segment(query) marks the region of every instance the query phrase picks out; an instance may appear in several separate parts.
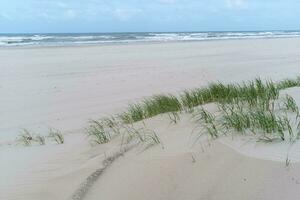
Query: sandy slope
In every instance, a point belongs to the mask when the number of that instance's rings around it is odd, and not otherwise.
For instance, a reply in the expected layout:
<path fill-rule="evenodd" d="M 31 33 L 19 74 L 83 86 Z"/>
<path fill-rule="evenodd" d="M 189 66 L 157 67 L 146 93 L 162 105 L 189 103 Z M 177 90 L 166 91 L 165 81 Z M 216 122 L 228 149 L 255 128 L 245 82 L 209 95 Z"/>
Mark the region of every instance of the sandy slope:
<path fill-rule="evenodd" d="M 191 131 L 195 124 L 191 123 L 190 117 L 186 115 L 178 125 L 168 125 L 168 119 L 159 117 L 146 121 L 147 126 L 154 128 L 161 138 L 163 142 L 164 150 L 159 146 L 154 147 L 144 152 L 136 149 L 128 153 L 123 157 L 116 161 L 99 179 L 88 194 L 86 200 L 98 200 L 103 199 L 116 200 L 120 199 L 141 200 L 180 200 L 184 199 L 191 200 L 235 200 L 247 199 L 251 200 L 256 199 L 266 200 L 279 199 L 293 199 L 300 195 L 299 187 L 300 181 L 300 164 L 292 164 L 288 167 L 285 166 L 284 160 L 277 162 L 271 161 L 272 156 L 264 160 L 254 158 L 242 155 L 221 143 L 222 139 L 215 141 L 209 141 L 203 137 L 201 141 L 202 145 L 198 144 L 192 145 L 194 137 L 190 136 Z M 277 152 L 284 155 L 284 152 Z M 272 148 L 276 151 L 276 146 Z M 253 152 L 257 149 L 252 148 Z"/>
<path fill-rule="evenodd" d="M 300 195 L 299 187 L 300 181 L 299 164 L 295 165 L 290 169 L 286 169 L 283 163 L 277 163 L 269 161 L 259 160 L 242 156 L 225 146 L 219 143 L 214 143 L 212 147 L 206 149 L 205 154 L 200 151 L 192 152 L 196 161 L 194 163 L 190 152 L 184 152 L 173 155 L 161 155 L 160 153 L 141 155 L 134 154 L 126 157 L 118 161 L 109 169 L 105 175 L 100 178 L 86 198 L 88 200 L 95 200 L 106 199 L 115 200 L 124 199 L 137 200 L 141 199 L 148 200 L 218 200 L 247 199 L 251 200 L 256 199 L 266 200 L 279 199 L 294 199 Z"/>
<path fill-rule="evenodd" d="M 91 146 L 89 141 L 81 134 L 72 134 L 65 137 L 66 143 L 62 145 L 50 144 L 45 146 L 23 147 L 9 147 L 1 149 L 0 154 L 1 171 L 0 172 L 0 199 L 7 200 L 61 200 L 70 198 L 84 180 L 93 172 L 100 168 L 103 160 L 120 149 L 119 144 L 113 141 L 111 143 L 97 146 Z"/>
<path fill-rule="evenodd" d="M 300 63 L 299 54 L 300 39 L 272 39 L 268 40 L 246 40 L 179 43 L 120 45 L 79 47 L 0 49 L 0 144 L 14 139 L 20 128 L 27 128 L 42 133 L 49 125 L 70 133 L 66 135 L 66 145 L 50 145 L 25 148 L 5 145 L 0 146 L 0 199 L 15 200 L 68 199 L 84 180 L 89 175 L 100 167 L 106 156 L 119 149 L 117 139 L 109 144 L 91 147 L 82 133 L 88 119 L 118 112 L 130 101 L 159 92 L 173 92 L 206 84 L 210 81 L 241 81 L 260 76 L 265 78 L 270 77 L 274 80 L 290 77 L 300 74 Z M 275 199 L 283 196 L 287 199 L 297 196 L 298 173 L 299 165 L 293 163 L 287 170 L 283 160 L 290 149 L 285 145 L 262 147 L 252 143 L 242 147 L 238 137 L 234 142 L 225 139 L 215 142 L 209 147 L 205 139 L 202 145 L 192 146 L 190 135 L 193 126 L 187 115 L 179 125 L 170 125 L 167 117 L 148 120 L 147 126 L 159 134 L 164 144 L 165 150 L 157 146 L 141 153 L 140 148 L 130 151 L 107 170 L 88 194 L 87 199 L 121 199 L 190 199 L 249 199 L 255 194 L 258 199 Z M 297 161 L 298 149 L 298 143 L 293 148 L 292 161 Z M 299 98 L 298 89 L 290 93 Z M 258 152 L 265 150 L 271 153 L 262 155 Z M 234 150 L 230 149 L 222 144 L 230 145 Z M 259 160 L 255 158 L 270 160 Z"/>

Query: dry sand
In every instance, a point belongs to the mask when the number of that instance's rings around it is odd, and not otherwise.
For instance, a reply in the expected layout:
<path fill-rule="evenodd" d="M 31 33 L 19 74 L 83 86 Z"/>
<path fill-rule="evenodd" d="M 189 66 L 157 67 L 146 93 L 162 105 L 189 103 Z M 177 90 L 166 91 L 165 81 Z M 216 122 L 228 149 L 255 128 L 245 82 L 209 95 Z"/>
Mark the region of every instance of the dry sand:
<path fill-rule="evenodd" d="M 68 199 L 88 175 L 101 167 L 102 162 L 106 157 L 119 149 L 117 140 L 105 145 L 91 147 L 82 133 L 88 119 L 118 112 L 129 102 L 160 92 L 177 92 L 183 89 L 197 87 L 218 80 L 226 82 L 248 80 L 258 76 L 275 80 L 300 75 L 300 39 L 266 39 L 264 40 L 245 40 L 150 44 L 137 44 L 98 46 L 0 49 L 0 114 L 0 167 L 0 199 L 15 200 Z M 133 149 L 109 167 L 87 194 L 86 199 L 206 199 L 295 199 L 299 194 L 298 186 L 300 179 L 299 164 L 294 163 L 287 169 L 282 159 L 290 149 L 284 144 L 257 148 L 254 142 L 243 148 L 238 137 L 235 142 L 225 139 L 213 142 L 211 146 L 204 145 L 204 153 L 200 144 L 191 146 L 190 133 L 193 126 L 187 116 L 177 125 L 170 125 L 166 118 L 157 117 L 147 121 L 147 126 L 158 132 L 164 144 L 164 150 L 157 146 L 142 152 L 138 149 Z M 5 145 L 16 137 L 20 128 L 27 128 L 31 130 L 44 132 L 49 126 L 58 128 L 66 132 L 66 144 L 31 147 L 26 148 Z M 295 147 L 293 161 L 300 161 Z M 299 98 L 299 93 L 295 90 L 290 93 Z M 259 154 L 266 148 L 271 154 Z M 285 151 L 275 151 L 282 147 Z"/>
<path fill-rule="evenodd" d="M 249 141 L 250 137 L 246 138 L 237 136 L 220 138 L 216 140 L 211 140 L 203 136 L 196 144 L 197 133 L 191 134 L 196 125 L 189 114 L 183 114 L 178 125 L 170 124 L 170 120 L 167 115 L 153 118 L 145 121 L 146 126 L 152 128 L 159 136 L 162 141 L 163 147 L 158 145 L 145 151 L 141 148 L 134 149 L 112 164 L 92 187 L 84 199 L 91 200 L 109 199 L 113 200 L 124 199 L 137 200 L 141 199 L 146 200 L 219 200 L 246 199 L 271 200 L 294 199 L 300 195 L 299 187 L 300 183 L 300 166 L 299 162 L 300 142 L 293 143 L 294 149 L 290 150 L 291 143 L 270 144 L 258 143 L 254 140 Z M 287 153 L 294 154 L 289 158 L 291 162 L 287 167 L 285 162 Z M 205 108 L 211 111 L 216 110 L 216 106 L 210 104 Z M 265 150 L 270 152 L 265 155 Z M 247 144 L 244 139 L 248 139 Z"/>
<path fill-rule="evenodd" d="M 0 104 L 0 144 L 5 138 L 14 139 L 20 128 L 39 130 L 49 126 L 55 127 L 67 131 L 73 131 L 82 128 L 88 119 L 114 113 L 120 110 L 130 101 L 161 92 L 174 92 L 203 85 L 210 81 L 240 81 L 254 78 L 259 76 L 272 78 L 274 80 L 295 76 L 299 73 L 300 55 L 300 39 L 268 39 L 264 40 L 244 40 L 177 43 L 116 45 L 104 46 L 36 48 L 22 48 L 0 49 L 0 91 L 1 95 Z"/>

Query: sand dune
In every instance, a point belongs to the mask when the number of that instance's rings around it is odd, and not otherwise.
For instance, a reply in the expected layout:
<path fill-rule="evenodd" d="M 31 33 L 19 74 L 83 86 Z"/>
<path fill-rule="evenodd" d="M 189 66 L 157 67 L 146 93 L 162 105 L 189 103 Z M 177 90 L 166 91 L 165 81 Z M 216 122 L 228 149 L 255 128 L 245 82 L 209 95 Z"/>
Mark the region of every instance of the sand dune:
<path fill-rule="evenodd" d="M 298 189 L 300 182 L 299 164 L 292 164 L 288 167 L 285 166 L 285 158 L 279 162 L 272 161 L 273 157 L 264 157 L 264 160 L 255 158 L 256 154 L 248 154 L 252 157 L 242 155 L 228 146 L 221 143 L 225 138 L 214 141 L 207 140 L 207 138 L 203 138 L 200 143 L 193 145 L 193 140 L 190 134 L 195 125 L 191 121 L 190 116 L 186 116 L 182 118 L 180 123 L 176 125 L 168 125 L 168 116 L 163 118 L 159 117 L 146 121 L 147 126 L 154 128 L 162 140 L 164 148 L 157 146 L 141 153 L 141 149 L 135 149 L 127 153 L 108 168 L 91 189 L 85 199 L 89 200 L 108 199 L 131 199 L 160 200 L 175 199 L 202 200 L 212 199 L 217 200 L 222 199 L 279 199 L 292 199 L 300 194 Z M 277 152 L 278 156 L 287 155 L 283 152 Z M 263 151 L 263 146 L 258 150 Z M 252 147 L 252 152 L 257 150 Z M 272 147 L 276 151 L 276 145 Z"/>
<path fill-rule="evenodd" d="M 126 156 L 115 163 L 99 180 L 94 186 L 86 199 L 90 200 L 107 199 L 129 199 L 162 200 L 187 199 L 192 200 L 201 199 L 205 200 L 210 199 L 222 200 L 241 199 L 293 199 L 300 194 L 298 189 L 300 181 L 299 164 L 295 165 L 290 169 L 286 169 L 283 163 L 277 163 L 269 161 L 259 160 L 242 156 L 225 146 L 219 143 L 214 143 L 211 147 L 207 148 L 205 154 L 199 151 L 182 153 L 170 156 L 166 156 L 158 154 L 138 156 L 135 154 Z M 191 156 L 194 156 L 195 162 Z"/>
<path fill-rule="evenodd" d="M 11 200 L 71 199 L 73 195 L 90 174 L 101 168 L 103 160 L 120 150 L 120 137 L 105 145 L 91 146 L 83 133 L 87 120 L 119 112 L 130 102 L 156 93 L 165 92 L 175 93 L 187 88 L 198 87 L 212 81 L 237 82 L 252 79 L 258 76 L 275 80 L 292 77 L 300 74 L 300 65 L 299 53 L 300 39 L 266 39 L 262 40 L 248 40 L 147 44 L 37 48 L 20 48 L 0 49 L 0 69 L 4 73 L 0 73 L 0 145 L 0 199 Z M 169 118 L 165 115 L 146 120 L 147 127 L 156 131 L 162 141 L 164 148 L 158 145 L 144 151 L 141 147 L 134 148 L 118 159 L 98 178 L 85 197 L 87 199 L 215 199 L 294 199 L 299 196 L 297 188 L 300 181 L 298 142 L 291 147 L 288 143 L 261 145 L 247 138 L 222 138 L 216 141 L 208 141 L 206 137 L 194 146 L 191 134 L 194 124 L 186 113 L 178 125 L 170 124 Z M 21 128 L 26 128 L 43 134 L 49 127 L 55 127 L 66 133 L 65 137 L 66 143 L 62 145 L 48 144 L 44 146 L 23 147 L 15 145 L 13 141 Z M 294 88 L 287 91 L 299 102 L 299 89 Z M 285 167 L 285 158 L 288 153 L 292 162 L 289 167 Z M 7 145 L 8 141 L 14 145 Z"/>

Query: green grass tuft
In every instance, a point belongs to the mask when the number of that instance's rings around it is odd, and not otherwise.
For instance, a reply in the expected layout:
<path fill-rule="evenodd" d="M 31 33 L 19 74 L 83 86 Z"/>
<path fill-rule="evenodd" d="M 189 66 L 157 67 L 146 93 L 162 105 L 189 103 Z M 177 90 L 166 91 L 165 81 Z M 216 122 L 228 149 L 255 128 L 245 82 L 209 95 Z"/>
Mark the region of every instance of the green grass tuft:
<path fill-rule="evenodd" d="M 299 109 L 296 103 L 296 102 L 291 96 L 287 95 L 286 96 L 284 103 L 284 108 L 285 110 L 293 112 L 297 114 L 297 118 L 299 115 Z"/>
<path fill-rule="evenodd" d="M 257 78 L 257 79 L 239 84 L 210 83 L 207 87 L 186 90 L 178 96 L 170 95 L 156 95 L 145 99 L 138 103 L 130 104 L 125 112 L 121 113 L 115 118 L 113 117 L 98 121 L 91 121 L 87 133 L 99 144 L 105 143 L 111 141 L 111 131 L 114 134 L 120 134 L 120 129 L 124 129 L 124 125 L 129 125 L 160 114 L 168 113 L 171 123 L 176 123 L 180 118 L 176 116 L 182 111 L 193 111 L 195 107 L 213 102 L 219 104 L 219 113 L 221 113 L 221 117 L 217 117 L 202 108 L 196 114 L 199 123 L 203 124 L 205 131 L 214 138 L 215 138 L 225 131 L 219 129 L 232 130 L 242 134 L 250 132 L 254 134 L 260 133 L 262 140 L 269 141 L 276 139 L 286 140 L 286 132 L 290 137 L 294 137 L 292 126 L 290 120 L 285 115 L 277 115 L 275 109 L 275 103 L 278 99 L 280 90 L 291 87 L 300 86 L 300 78 L 294 79 L 286 79 L 276 83 L 271 81 L 267 81 Z M 299 116 L 299 109 L 294 100 L 287 95 L 284 105 L 286 111 L 297 113 L 297 120 Z M 141 141 L 145 140 L 145 135 L 136 130 L 129 131 L 125 129 L 128 134 L 128 138 L 137 138 Z"/>
<path fill-rule="evenodd" d="M 45 145 L 46 144 L 46 140 L 44 136 L 40 135 L 36 135 L 34 139 L 39 145 Z"/>
<path fill-rule="evenodd" d="M 194 112 L 194 118 L 198 124 L 203 124 L 203 126 L 207 134 L 208 133 L 212 138 L 216 138 L 219 136 L 219 132 L 217 128 L 217 125 L 215 116 L 207 111 L 202 107 L 200 109 Z"/>
<path fill-rule="evenodd" d="M 145 146 L 145 150 L 146 149 L 152 146 L 160 144 L 162 145 L 162 143 L 155 131 L 148 129 L 144 127 L 138 128 L 133 127 L 135 126 L 129 125 L 130 126 L 125 125 L 124 127 L 125 129 L 123 137 L 123 140 L 127 139 L 126 140 L 126 143 L 132 142 L 136 142 Z M 124 141 L 122 141 L 122 145 L 124 142 Z"/>
<path fill-rule="evenodd" d="M 105 131 L 105 129 L 102 123 L 96 120 L 90 120 L 89 122 L 89 126 L 86 130 L 88 137 L 92 138 L 92 141 L 98 144 L 102 144 L 106 143 L 110 141 L 111 137 L 109 132 Z"/>
<path fill-rule="evenodd" d="M 145 99 L 142 106 L 145 114 L 145 117 L 148 118 L 162 113 L 177 112 L 181 110 L 181 104 L 179 100 L 175 96 L 171 95 L 157 95 L 147 99 Z"/>
<path fill-rule="evenodd" d="M 300 86 L 300 77 L 295 78 L 297 79 L 286 79 L 282 81 L 280 81 L 277 85 L 278 88 L 280 89 L 284 89 L 294 87 Z"/>
<path fill-rule="evenodd" d="M 46 144 L 46 140 L 44 136 L 33 133 L 26 129 L 22 129 L 21 133 L 20 134 L 17 138 L 16 141 L 21 144 L 25 146 L 30 146 L 37 143 L 37 144 L 41 145 L 45 145 Z"/>
<path fill-rule="evenodd" d="M 34 141 L 34 134 L 30 132 L 30 131 L 26 129 L 22 129 L 21 133 L 17 138 L 17 142 L 20 143 L 25 146 L 30 146 Z"/>
<path fill-rule="evenodd" d="M 51 129 L 50 128 L 48 137 L 53 139 L 57 144 L 63 144 L 65 142 L 64 139 L 63 135 L 62 134 L 59 130 L 55 129 Z"/>
<path fill-rule="evenodd" d="M 155 95 L 155 96 L 148 98 L 144 99 L 141 103 L 137 104 L 133 104 L 129 105 L 127 111 L 123 113 L 119 116 L 122 121 L 123 122 L 127 124 L 132 123 L 139 121 L 155 116 L 159 114 L 171 112 L 176 112 L 180 111 L 182 107 L 180 102 L 177 97 L 176 97 L 172 95 Z"/>

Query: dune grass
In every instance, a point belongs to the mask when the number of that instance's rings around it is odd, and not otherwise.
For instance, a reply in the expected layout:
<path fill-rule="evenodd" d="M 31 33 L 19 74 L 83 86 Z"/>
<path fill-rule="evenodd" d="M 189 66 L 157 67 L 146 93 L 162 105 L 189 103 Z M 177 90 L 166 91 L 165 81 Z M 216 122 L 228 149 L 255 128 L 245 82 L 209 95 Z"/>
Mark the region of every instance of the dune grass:
<path fill-rule="evenodd" d="M 199 131 L 201 137 L 202 133 L 205 133 L 209 134 L 211 137 L 212 138 L 216 138 L 219 136 L 219 132 L 217 126 L 216 120 L 216 116 L 206 110 L 202 107 L 201 108 L 195 111 L 194 110 L 193 116 L 196 121 L 197 124 L 200 125 L 197 129 L 199 128 L 200 129 Z M 204 132 L 203 131 L 204 129 Z"/>
<path fill-rule="evenodd" d="M 100 121 L 94 120 L 90 120 L 89 122 L 89 126 L 86 130 L 87 135 L 91 138 L 92 138 L 92 141 L 97 144 L 102 144 L 106 143 L 110 141 L 111 137 L 110 133 L 106 131 L 104 126 L 102 122 Z"/>
<path fill-rule="evenodd" d="M 288 131 L 290 135 L 294 135 L 290 119 L 286 115 L 289 112 L 296 113 L 296 120 L 300 116 L 298 107 L 292 97 L 287 95 L 281 109 L 287 112 L 285 116 L 275 114 L 275 103 L 278 99 L 280 90 L 286 89 L 292 87 L 300 86 L 300 77 L 293 79 L 286 79 L 276 83 L 271 81 L 264 81 L 259 78 L 254 80 L 237 84 L 212 83 L 205 87 L 182 91 L 179 95 L 165 94 L 155 95 L 136 103 L 130 104 L 124 112 L 117 115 L 97 120 L 90 120 L 88 128 L 85 129 L 87 134 L 95 143 L 100 144 L 109 142 L 115 136 L 127 132 L 127 137 L 137 137 L 142 143 L 150 139 L 156 144 L 161 143 L 156 134 L 146 134 L 144 130 L 137 131 L 129 130 L 125 125 L 132 124 L 167 112 L 171 123 L 176 124 L 180 120 L 179 113 L 185 111 L 193 111 L 194 108 L 209 103 L 215 103 L 219 104 L 219 109 L 222 113 L 223 118 L 221 123 L 222 127 L 228 130 L 231 129 L 241 133 L 250 132 L 254 133 L 263 132 L 267 134 L 276 133 L 283 141 L 285 138 L 285 132 Z M 221 132 L 219 122 L 216 117 L 202 108 L 196 115 L 198 115 L 198 122 L 203 124 L 206 132 L 214 138 L 218 137 Z M 34 134 L 24 129 L 18 138 L 18 142 L 26 146 L 36 143 L 43 145 L 46 143 L 46 137 Z M 59 131 L 50 130 L 49 137 L 59 144 L 65 143 L 62 135 Z M 300 128 L 300 120 L 297 127 Z"/>
<path fill-rule="evenodd" d="M 59 130 L 50 128 L 48 135 L 44 136 L 45 135 L 38 134 L 28 130 L 29 129 L 22 129 L 21 133 L 19 135 L 16 139 L 17 143 L 21 144 L 24 146 L 30 146 L 35 144 L 41 145 L 45 145 L 48 138 L 53 140 L 58 144 L 63 144 L 64 142 L 64 138 L 62 134 Z"/>
<path fill-rule="evenodd" d="M 49 134 L 48 137 L 55 141 L 57 144 L 63 144 L 65 142 L 64 139 L 63 135 L 62 134 L 59 130 L 55 129 L 50 128 L 52 129 L 49 130 Z"/>
<path fill-rule="evenodd" d="M 157 95 L 147 99 L 145 99 L 143 103 L 144 105 L 144 109 L 145 117 L 150 117 L 155 116 L 161 113 L 176 112 L 181 110 L 181 104 L 177 97 L 176 97 L 172 95 Z"/>
<path fill-rule="evenodd" d="M 30 146 L 34 141 L 34 134 L 30 132 L 30 131 L 26 129 L 22 129 L 21 133 L 20 134 L 17 138 L 17 140 L 16 138 L 17 142 L 25 146 Z"/>
<path fill-rule="evenodd" d="M 86 130 L 86 134 L 91 138 L 93 143 L 98 144 L 102 144 L 107 143 L 116 136 L 122 136 L 121 145 L 130 143 L 131 142 L 141 144 L 147 147 L 147 148 L 154 145 L 161 144 L 161 142 L 159 138 L 155 132 L 143 126 L 138 128 L 131 124 L 123 124 L 114 117 L 104 118 L 97 120 L 90 120 L 90 125 Z"/>
<path fill-rule="evenodd" d="M 255 81 L 251 81 L 246 83 L 238 84 L 227 84 L 227 85 L 220 83 L 216 83 L 210 84 L 207 88 L 201 89 L 196 89 L 189 91 L 185 91 L 183 95 L 181 95 L 182 103 L 184 107 L 191 109 L 197 106 L 213 102 L 227 102 L 227 103 L 238 100 L 239 101 L 245 101 L 252 106 L 268 104 L 268 102 L 278 98 L 279 90 L 276 86 L 276 84 L 270 81 L 265 83 L 260 79 L 256 79 Z"/>
<path fill-rule="evenodd" d="M 291 96 L 287 96 L 282 102 L 284 106 L 275 109 L 275 103 L 280 103 L 277 95 L 273 96 L 266 92 L 267 96 L 262 95 L 256 99 L 255 104 L 251 101 L 240 99 L 236 99 L 232 101 L 219 103 L 218 119 L 210 113 L 202 108 L 198 109 L 194 114 L 197 121 L 199 123 L 205 128 L 207 133 L 213 138 L 218 137 L 221 132 L 220 130 L 226 130 L 226 132 L 244 134 L 251 133 L 259 136 L 259 140 L 268 142 L 276 140 L 288 140 L 293 141 L 298 138 L 299 130 L 296 131 L 294 127 L 297 123 L 298 125 L 297 129 L 299 129 L 299 109 L 295 101 Z M 295 119 L 291 120 L 287 112 L 290 112 L 296 115 Z M 275 97 L 278 99 L 273 99 Z"/>
<path fill-rule="evenodd" d="M 254 133 L 261 132 L 266 133 L 266 139 L 268 134 L 275 133 L 283 140 L 285 139 L 284 132 L 288 130 L 290 132 L 292 131 L 289 119 L 285 116 L 279 116 L 275 115 L 275 103 L 278 99 L 280 90 L 296 86 L 300 86 L 300 78 L 292 79 L 286 79 L 276 83 L 272 81 L 264 81 L 259 78 L 255 80 L 236 84 L 211 83 L 206 87 L 183 91 L 179 96 L 167 94 L 156 95 L 145 99 L 140 102 L 134 103 L 128 106 L 127 110 L 117 116 L 98 121 L 94 120 L 90 121 L 90 125 L 87 129 L 87 133 L 97 144 L 107 143 L 112 139 L 111 134 L 116 135 L 120 134 L 120 129 L 125 129 L 124 125 L 132 124 L 167 112 L 172 123 L 176 124 L 180 118 L 178 113 L 184 111 L 193 111 L 194 108 L 208 103 L 218 103 L 223 116 L 221 126 L 216 122 L 216 118 L 203 109 L 198 112 L 198 121 L 203 124 L 208 134 L 215 138 L 220 134 L 220 126 L 228 130 L 231 129 L 241 133 L 250 132 Z M 286 97 L 284 105 L 287 113 L 289 111 L 299 113 L 299 110 L 294 101 L 290 97 Z M 133 134 L 134 131 L 127 130 L 128 138 L 136 137 L 143 141 L 143 139 L 140 134 Z"/>
<path fill-rule="evenodd" d="M 297 117 L 299 117 L 299 109 L 295 101 L 291 96 L 287 95 L 286 94 L 286 99 L 284 103 L 284 108 L 285 110 L 293 112 L 297 114 Z"/>
<path fill-rule="evenodd" d="M 35 141 L 40 145 L 45 145 L 46 144 L 46 140 L 45 136 L 40 135 L 36 135 L 35 137 Z"/>
<path fill-rule="evenodd" d="M 124 128 L 122 143 L 122 144 L 127 143 L 127 144 L 131 142 L 139 144 L 144 146 L 144 149 L 147 149 L 152 146 L 160 144 L 161 146 L 162 144 L 162 143 L 156 132 L 152 130 L 145 127 L 141 127 L 137 128 L 132 125 L 125 125 Z"/>
<path fill-rule="evenodd" d="M 131 123 L 143 120 L 144 119 L 152 117 L 163 113 L 176 112 L 181 111 L 182 107 L 180 100 L 176 97 L 172 95 L 155 95 L 155 96 L 148 98 L 144 99 L 141 103 L 132 104 L 128 107 L 127 111 L 121 114 L 120 117 L 124 123 Z"/>
<path fill-rule="evenodd" d="M 265 107 L 265 109 L 271 109 L 273 101 L 278 98 L 280 89 L 281 90 L 289 87 L 300 86 L 300 79 L 287 79 L 277 83 L 270 81 L 265 81 L 265 82 L 258 78 L 253 81 L 245 82 L 241 84 L 234 84 L 212 83 L 206 87 L 189 90 L 184 91 L 181 95 L 177 96 L 171 95 L 156 95 L 152 97 L 144 99 L 143 101 L 139 103 L 131 104 L 125 112 L 119 115 L 119 118 L 125 123 L 132 123 L 146 119 L 160 114 L 172 112 L 177 112 L 189 109 L 192 109 L 197 106 L 213 102 L 230 102 L 238 100 L 241 101 L 245 101 L 251 106 L 255 106 L 259 105 Z"/>
<path fill-rule="evenodd" d="M 17 143 L 22 144 L 24 146 L 30 146 L 34 144 L 43 145 L 47 144 L 46 143 L 46 141 L 45 136 L 34 133 L 26 129 L 22 129 L 21 133 L 20 134 L 17 138 Z"/>
<path fill-rule="evenodd" d="M 120 121 L 118 121 L 115 117 L 111 116 L 112 117 L 106 117 L 101 119 L 103 127 L 109 129 L 109 131 L 116 135 L 120 134 L 120 130 L 121 126 Z"/>
<path fill-rule="evenodd" d="M 86 133 L 88 137 L 92 138 L 92 141 L 97 144 L 103 144 L 109 142 L 113 137 L 121 134 L 121 129 L 123 129 L 123 125 L 119 119 L 113 116 L 109 117 L 102 118 L 98 120 L 90 120 L 89 122 L 89 126 L 86 130 Z"/>
<path fill-rule="evenodd" d="M 284 89 L 294 87 L 300 86 L 300 77 L 295 78 L 297 79 L 286 79 L 281 81 L 277 84 L 277 88 L 280 89 Z"/>
<path fill-rule="evenodd" d="M 276 134 L 283 140 L 285 140 L 284 131 L 288 130 L 288 127 L 290 127 L 289 122 L 285 116 L 284 117 L 280 116 L 276 116 L 273 111 L 255 110 L 250 110 L 244 109 L 246 110 L 238 110 L 224 111 L 222 116 L 223 118 L 223 126 L 228 130 L 233 130 L 238 133 L 245 133 L 249 131 L 254 134 L 262 133 L 264 137 L 271 134 Z"/>

